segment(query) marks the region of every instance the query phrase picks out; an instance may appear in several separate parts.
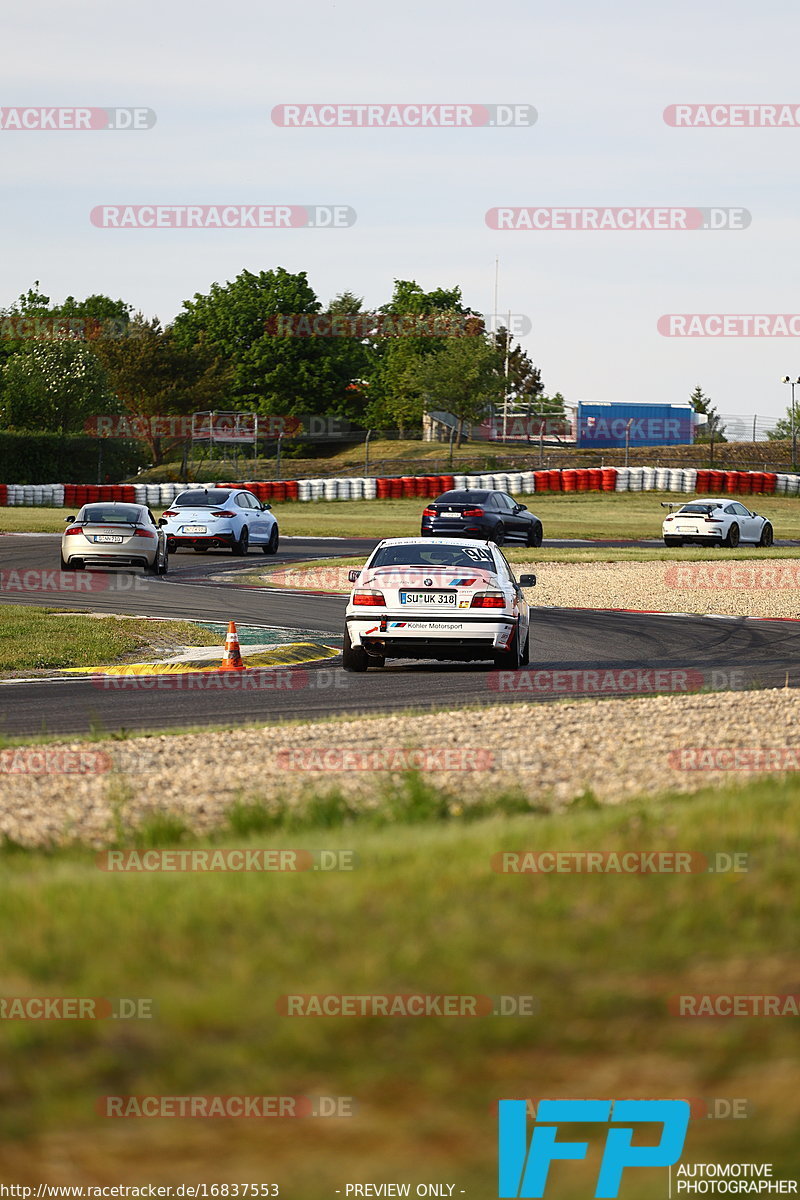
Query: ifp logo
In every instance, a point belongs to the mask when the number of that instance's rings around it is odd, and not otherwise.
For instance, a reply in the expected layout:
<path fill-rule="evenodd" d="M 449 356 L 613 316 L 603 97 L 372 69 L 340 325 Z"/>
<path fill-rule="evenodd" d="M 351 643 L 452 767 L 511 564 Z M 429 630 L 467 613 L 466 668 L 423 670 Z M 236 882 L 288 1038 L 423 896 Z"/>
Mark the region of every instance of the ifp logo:
<path fill-rule="evenodd" d="M 539 1103 L 530 1144 L 527 1140 L 527 1106 L 525 1100 L 500 1100 L 499 1105 L 499 1200 L 537 1199 L 544 1196 L 551 1161 L 581 1160 L 586 1157 L 588 1142 L 556 1141 L 558 1124 L 581 1122 L 613 1124 L 608 1131 L 594 1195 L 597 1200 L 613 1200 L 618 1194 L 624 1169 L 628 1167 L 668 1167 L 677 1162 L 682 1152 L 690 1115 L 690 1104 L 684 1100 L 622 1100 L 613 1102 L 601 1100 L 543 1100 Z M 634 1124 L 657 1123 L 663 1127 L 657 1145 L 633 1145 Z"/>

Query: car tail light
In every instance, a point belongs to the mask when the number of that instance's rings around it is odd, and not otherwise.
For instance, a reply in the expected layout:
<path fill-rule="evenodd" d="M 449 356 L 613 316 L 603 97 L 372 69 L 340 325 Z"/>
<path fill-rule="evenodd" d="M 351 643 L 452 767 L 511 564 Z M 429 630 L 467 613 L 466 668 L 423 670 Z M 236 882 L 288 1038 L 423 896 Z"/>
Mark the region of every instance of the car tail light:
<path fill-rule="evenodd" d="M 481 508 L 471 508 L 462 511 L 462 516 L 467 517 L 479 517 L 484 515 L 484 510 Z"/>
<path fill-rule="evenodd" d="M 228 510 L 219 510 L 217 511 L 212 511 L 210 515 L 214 517 L 220 517 L 231 518 L 237 515 L 233 512 Z"/>
<path fill-rule="evenodd" d="M 665 518 L 665 522 L 669 522 L 673 520 L 675 518 L 671 515 L 670 515 Z"/>
<path fill-rule="evenodd" d="M 437 515 L 437 509 L 429 507 L 423 510 L 423 516 L 428 517 L 432 517 Z"/>
<path fill-rule="evenodd" d="M 381 606 L 385 604 L 384 595 L 382 591 L 374 590 L 362 590 L 353 592 L 352 603 L 357 606 Z"/>
<path fill-rule="evenodd" d="M 708 523 L 724 523 L 724 518 L 720 518 L 712 517 L 706 514 L 705 521 Z"/>
<path fill-rule="evenodd" d="M 65 530 L 65 536 L 74 535 L 82 533 L 82 527 L 78 525 L 75 525 L 70 527 Z"/>
<path fill-rule="evenodd" d="M 165 510 L 162 515 L 164 517 L 171 517 L 179 515 L 177 511 L 173 510 Z"/>
<path fill-rule="evenodd" d="M 133 536 L 143 537 L 152 539 L 157 537 L 156 533 L 149 530 L 137 528 L 134 532 Z"/>
<path fill-rule="evenodd" d="M 502 592 L 482 592 L 473 596 L 470 607 L 473 608 L 504 608 L 507 603 Z"/>

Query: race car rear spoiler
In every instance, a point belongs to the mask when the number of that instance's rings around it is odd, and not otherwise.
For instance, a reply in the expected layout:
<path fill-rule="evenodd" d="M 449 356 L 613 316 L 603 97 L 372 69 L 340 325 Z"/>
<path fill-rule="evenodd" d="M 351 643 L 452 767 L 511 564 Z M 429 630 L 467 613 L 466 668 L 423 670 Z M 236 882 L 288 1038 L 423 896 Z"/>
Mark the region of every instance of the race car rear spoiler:
<path fill-rule="evenodd" d="M 683 507 L 686 502 L 685 501 L 677 502 L 665 502 L 661 501 L 661 506 L 667 508 L 679 508 Z"/>

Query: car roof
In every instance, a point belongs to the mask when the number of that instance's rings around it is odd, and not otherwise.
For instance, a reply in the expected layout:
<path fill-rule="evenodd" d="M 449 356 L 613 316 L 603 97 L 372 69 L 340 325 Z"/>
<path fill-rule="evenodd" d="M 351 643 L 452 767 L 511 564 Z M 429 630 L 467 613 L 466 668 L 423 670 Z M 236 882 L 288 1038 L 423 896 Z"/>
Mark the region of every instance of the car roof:
<path fill-rule="evenodd" d="M 739 497 L 727 495 L 729 496 L 705 497 L 699 497 L 683 502 L 684 506 L 687 504 L 708 504 L 721 506 L 731 501 L 736 501 Z"/>
<path fill-rule="evenodd" d="M 136 501 L 126 501 L 114 500 L 112 501 L 98 500 L 83 502 L 85 503 L 79 507 L 83 508 L 99 506 L 105 508 L 113 508 L 119 506 L 123 506 L 127 508 L 138 508 L 143 510 L 147 510 L 149 506 L 144 503 Z"/>
<path fill-rule="evenodd" d="M 385 539 L 378 543 L 376 549 L 389 546 L 416 545 L 440 545 L 473 547 L 478 546 L 493 546 L 487 539 L 442 537 L 418 536 L 420 537 L 403 537 Z"/>

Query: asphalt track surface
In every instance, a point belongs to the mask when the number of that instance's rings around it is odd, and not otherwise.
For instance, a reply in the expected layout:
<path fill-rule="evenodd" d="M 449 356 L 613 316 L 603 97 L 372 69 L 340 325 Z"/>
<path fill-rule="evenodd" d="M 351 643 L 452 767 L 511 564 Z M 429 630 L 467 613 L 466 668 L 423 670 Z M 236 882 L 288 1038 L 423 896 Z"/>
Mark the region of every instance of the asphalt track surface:
<path fill-rule="evenodd" d="M 104 681 L 82 677 L 0 683 L 0 735 L 79 734 L 93 730 L 118 731 L 308 718 L 337 713 L 376 712 L 539 700 L 585 695 L 644 694 L 660 691 L 800 686 L 800 622 L 723 619 L 609 611 L 533 609 L 530 667 L 501 677 L 490 665 L 398 662 L 362 675 L 344 674 L 335 658 L 309 667 L 272 671 L 249 670 L 245 687 L 221 677 L 180 676 Z M 236 579 L 258 568 L 338 555 L 366 557 L 375 540 L 285 538 L 277 556 L 267 559 L 255 550 L 244 560 L 223 552 L 198 555 L 184 551 L 172 556 L 167 579 L 146 578 L 140 574 L 98 575 L 98 589 L 86 594 L 51 589 L 24 590 L 1 590 L 0 602 L 77 610 L 274 626 L 331 635 L 336 645 L 343 629 L 344 598 L 247 587 Z M 0 572 L 58 571 L 58 535 L 0 535 Z"/>

